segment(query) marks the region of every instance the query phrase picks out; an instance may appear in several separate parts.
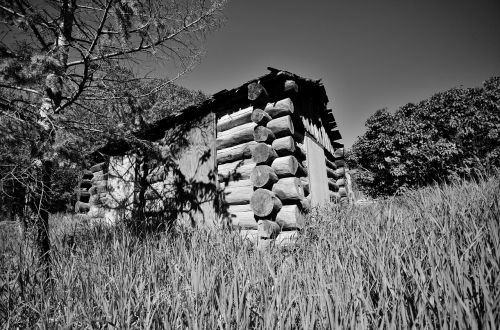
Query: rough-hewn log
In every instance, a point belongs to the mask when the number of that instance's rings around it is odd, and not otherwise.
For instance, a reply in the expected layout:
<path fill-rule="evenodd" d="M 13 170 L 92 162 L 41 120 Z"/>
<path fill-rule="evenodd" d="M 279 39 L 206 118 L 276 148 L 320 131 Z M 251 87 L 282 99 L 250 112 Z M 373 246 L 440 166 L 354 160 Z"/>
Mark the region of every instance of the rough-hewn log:
<path fill-rule="evenodd" d="M 335 150 L 334 155 L 335 158 L 343 158 L 344 156 L 344 150 L 343 148 L 339 148 Z"/>
<path fill-rule="evenodd" d="M 331 161 L 327 158 L 325 158 L 326 166 L 332 170 L 336 170 L 337 168 L 337 167 L 334 162 Z"/>
<path fill-rule="evenodd" d="M 305 171 L 296 158 L 296 157 L 290 155 L 286 156 L 277 158 L 273 161 L 271 166 L 275 171 L 278 177 L 299 176 L 304 175 Z"/>
<path fill-rule="evenodd" d="M 283 156 L 290 155 L 296 153 L 296 144 L 292 136 L 287 136 L 280 138 L 273 141 L 272 146 L 279 156 Z"/>
<path fill-rule="evenodd" d="M 267 144 L 263 143 L 259 143 L 254 149 L 252 153 L 252 157 L 253 161 L 257 164 L 271 164 L 273 160 L 277 158 L 277 154 L 271 146 Z"/>
<path fill-rule="evenodd" d="M 333 170 L 328 167 L 326 169 L 327 173 L 327 177 L 330 178 L 337 178 L 337 177 L 334 170 Z"/>
<path fill-rule="evenodd" d="M 280 225 L 279 226 L 276 222 L 269 220 L 259 220 L 257 223 L 258 232 L 259 238 L 263 238 L 274 239 L 278 236 L 281 230 Z"/>
<path fill-rule="evenodd" d="M 298 231 L 294 230 L 290 231 L 282 231 L 275 240 L 274 244 L 279 247 L 282 248 L 287 247 L 291 247 L 295 245 L 297 240 L 299 236 Z"/>
<path fill-rule="evenodd" d="M 267 188 L 272 186 L 272 184 L 278 181 L 278 177 L 275 172 L 274 169 L 267 165 L 258 165 L 253 168 L 250 179 L 255 187 L 260 188 Z"/>
<path fill-rule="evenodd" d="M 275 136 L 273 132 L 268 128 L 264 126 L 258 125 L 254 128 L 254 139 L 257 143 L 258 142 L 270 143 L 275 140 Z"/>
<path fill-rule="evenodd" d="M 272 118 L 271 117 L 268 113 L 261 109 L 254 109 L 251 115 L 251 120 L 256 124 L 265 126 Z"/>
<path fill-rule="evenodd" d="M 247 142 L 254 140 L 253 139 L 253 132 L 256 124 L 252 122 L 251 122 L 235 127 L 219 133 L 218 132 L 216 141 L 217 145 L 217 150 L 219 150 L 230 147 Z"/>
<path fill-rule="evenodd" d="M 88 212 L 90 209 L 90 205 L 91 204 L 79 201 L 75 204 L 75 212 L 77 213 L 81 213 Z"/>
<path fill-rule="evenodd" d="M 237 180 L 249 179 L 252 171 L 256 163 L 251 159 L 243 159 L 245 160 L 240 160 L 230 163 L 221 164 L 217 168 L 219 179 L 221 181 L 226 180 L 229 178 L 234 181 Z"/>
<path fill-rule="evenodd" d="M 255 219 L 253 212 L 250 208 L 248 204 L 243 205 L 233 205 L 229 206 L 228 211 L 232 226 L 247 229 L 257 229 L 257 222 Z M 238 206 L 248 206 L 248 210 L 241 210 Z"/>
<path fill-rule="evenodd" d="M 331 179 L 328 179 L 328 185 L 330 190 L 335 192 L 339 190 L 339 186 L 336 183 L 336 182 Z"/>
<path fill-rule="evenodd" d="M 104 162 L 93 165 L 90 169 L 90 170 L 92 173 L 100 171 L 105 171 L 107 167 L 107 164 Z"/>
<path fill-rule="evenodd" d="M 345 187 L 339 187 L 338 194 L 339 192 L 340 197 L 347 197 L 347 191 Z"/>
<path fill-rule="evenodd" d="M 224 202 L 230 205 L 247 204 L 249 203 L 253 193 L 253 186 L 250 180 L 241 180 L 237 181 L 231 181 L 226 185 L 221 183 L 221 188 L 224 189 L 223 202 Z"/>
<path fill-rule="evenodd" d="M 334 171 L 335 173 L 335 177 L 338 178 L 343 177 L 345 174 L 345 168 L 341 167 Z"/>
<path fill-rule="evenodd" d="M 252 114 L 253 107 L 246 107 L 248 108 L 241 109 L 237 111 L 223 116 L 217 120 L 217 132 L 221 132 L 250 122 Z"/>
<path fill-rule="evenodd" d="M 246 158 L 250 158 L 253 150 L 258 143 L 254 141 L 248 142 L 223 149 L 217 151 L 217 163 L 222 164 Z"/>
<path fill-rule="evenodd" d="M 300 178 L 302 186 L 304 190 L 304 192 L 306 196 L 309 195 L 310 192 L 309 187 L 309 179 L 306 177 L 302 177 Z"/>
<path fill-rule="evenodd" d="M 248 90 L 248 100 L 252 101 L 252 103 L 257 104 L 264 104 L 268 101 L 269 97 L 267 92 L 265 88 L 258 82 L 255 82 L 251 83 L 247 86 Z"/>
<path fill-rule="evenodd" d="M 343 159 L 337 159 L 339 160 L 335 160 L 335 165 L 338 167 L 344 167 L 345 165 L 345 160 Z"/>
<path fill-rule="evenodd" d="M 290 136 L 294 134 L 295 132 L 291 116 L 283 116 L 285 117 L 280 117 L 272 120 L 268 122 L 267 126 L 274 134 L 277 138 L 279 138 L 285 136 Z"/>
<path fill-rule="evenodd" d="M 256 216 L 261 217 L 266 217 L 279 210 L 282 206 L 280 199 L 276 197 L 275 193 L 269 190 L 260 188 L 255 190 L 250 200 L 250 204 L 253 211 Z"/>
<path fill-rule="evenodd" d="M 281 100 L 274 103 L 268 103 L 264 110 L 266 112 L 273 118 L 282 117 L 280 116 L 288 115 L 294 112 L 294 107 L 293 103 L 290 98 L 286 98 L 286 99 Z"/>
<path fill-rule="evenodd" d="M 272 190 L 283 202 L 288 201 L 299 201 L 305 197 L 303 188 L 300 179 L 296 177 L 286 177 L 288 178 L 283 178 L 277 181 L 273 186 Z"/>
<path fill-rule="evenodd" d="M 345 184 L 345 179 L 343 178 L 336 180 L 336 184 L 339 186 L 344 186 Z"/>
<path fill-rule="evenodd" d="M 284 84 L 284 91 L 287 92 L 293 92 L 297 93 L 298 91 L 298 86 L 296 82 L 292 80 L 286 80 Z"/>
<path fill-rule="evenodd" d="M 277 212 L 276 221 L 283 230 L 299 229 L 303 227 L 305 222 L 304 217 L 300 209 L 297 205 L 284 205 L 278 213 Z"/>

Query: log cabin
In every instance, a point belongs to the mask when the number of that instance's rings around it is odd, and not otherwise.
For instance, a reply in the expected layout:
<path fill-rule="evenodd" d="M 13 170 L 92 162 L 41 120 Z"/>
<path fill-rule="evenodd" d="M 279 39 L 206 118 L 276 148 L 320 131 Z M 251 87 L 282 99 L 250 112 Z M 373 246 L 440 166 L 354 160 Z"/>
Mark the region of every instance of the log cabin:
<path fill-rule="evenodd" d="M 198 225 L 213 225 L 226 224 L 263 239 L 285 239 L 304 226 L 304 216 L 312 207 L 331 202 L 339 203 L 349 201 L 343 147 L 333 111 L 327 107 L 328 99 L 322 81 L 304 78 L 286 71 L 269 68 L 269 73 L 249 81 L 234 89 L 220 91 L 200 105 L 190 107 L 152 124 L 135 134 L 138 141 L 148 141 L 156 147 L 153 157 L 125 143 L 110 143 L 99 151 L 103 160 L 84 172 L 77 194 L 76 212 L 113 222 L 121 218 L 134 216 L 134 210 L 140 205 L 144 211 L 142 217 L 151 217 L 165 214 L 190 221 Z"/>

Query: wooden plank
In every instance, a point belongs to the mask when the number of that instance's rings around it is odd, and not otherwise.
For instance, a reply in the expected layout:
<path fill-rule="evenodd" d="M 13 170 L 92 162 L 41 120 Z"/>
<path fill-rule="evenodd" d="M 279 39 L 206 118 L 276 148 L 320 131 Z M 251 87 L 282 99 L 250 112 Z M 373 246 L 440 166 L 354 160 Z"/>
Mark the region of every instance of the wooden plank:
<path fill-rule="evenodd" d="M 272 120 L 268 122 L 267 126 L 274 134 L 277 138 L 294 135 L 294 131 L 295 132 L 291 116 L 287 115 L 287 116 L 277 118 Z"/>
<path fill-rule="evenodd" d="M 222 202 L 231 205 L 244 205 L 250 203 L 250 199 L 253 194 L 253 183 L 249 180 L 241 180 L 237 181 L 231 181 L 226 185 L 221 183 L 221 188 L 225 192 L 223 193 Z"/>
<path fill-rule="evenodd" d="M 265 108 L 264 111 L 265 111 L 273 118 L 275 118 L 287 115 L 294 113 L 294 105 L 291 99 L 290 98 L 286 98 L 278 101 L 274 103 L 268 103 Z"/>
<path fill-rule="evenodd" d="M 276 221 L 280 226 L 283 230 L 298 229 L 303 228 L 305 223 L 305 219 L 300 209 L 297 205 L 283 205 L 283 206 L 276 216 Z"/>

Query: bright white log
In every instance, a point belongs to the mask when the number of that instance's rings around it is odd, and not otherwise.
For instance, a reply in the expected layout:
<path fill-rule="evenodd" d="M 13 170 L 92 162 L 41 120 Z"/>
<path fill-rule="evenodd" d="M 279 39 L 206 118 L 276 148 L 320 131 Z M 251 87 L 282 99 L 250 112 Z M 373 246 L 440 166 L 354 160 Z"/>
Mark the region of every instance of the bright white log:
<path fill-rule="evenodd" d="M 231 226 L 236 227 L 247 229 L 257 229 L 257 222 L 254 217 L 254 213 L 251 211 L 232 211 L 230 207 L 229 212 L 229 217 L 231 221 Z"/>
<path fill-rule="evenodd" d="M 294 112 L 294 106 L 292 101 L 289 97 L 285 99 L 281 100 L 274 103 L 268 103 L 264 110 L 265 111 L 273 118 L 276 118 L 281 116 L 288 115 Z"/>
<path fill-rule="evenodd" d="M 271 117 L 268 113 L 261 109 L 254 109 L 251 115 L 251 120 L 256 123 L 256 124 L 265 126 L 272 118 Z"/>
<path fill-rule="evenodd" d="M 276 212 L 281 208 L 282 204 L 279 198 L 277 198 L 275 194 L 271 191 L 266 189 L 259 188 L 253 192 L 253 194 L 250 200 L 250 204 L 253 211 L 256 216 L 261 217 L 266 217 Z"/>
<path fill-rule="evenodd" d="M 253 161 L 257 164 L 271 164 L 274 159 L 277 158 L 277 155 L 273 148 L 269 145 L 264 143 L 259 143 L 254 149 L 252 153 L 252 157 Z"/>
<path fill-rule="evenodd" d="M 345 187 L 339 187 L 338 194 L 339 192 L 340 197 L 347 197 L 347 191 Z"/>
<path fill-rule="evenodd" d="M 278 181 L 278 177 L 275 172 L 270 166 L 266 165 L 256 165 L 252 171 L 250 178 L 254 186 L 254 187 L 261 188 L 271 187 L 274 182 Z"/>
<path fill-rule="evenodd" d="M 275 136 L 273 132 L 268 128 L 264 126 L 259 125 L 254 128 L 254 139 L 256 142 L 271 143 L 274 139 L 275 141 Z"/>
<path fill-rule="evenodd" d="M 239 160 L 234 162 L 218 165 L 217 169 L 219 178 L 219 181 L 226 180 L 230 178 L 233 180 L 240 180 L 249 179 L 252 171 L 256 164 L 252 159 L 245 159 L 243 160 Z"/>
<path fill-rule="evenodd" d="M 280 225 L 279 226 L 276 222 L 269 220 L 259 220 L 257 223 L 258 232 L 259 238 L 263 238 L 274 239 L 278 236 L 281 230 Z"/>
<path fill-rule="evenodd" d="M 95 172 L 102 171 L 106 170 L 107 166 L 108 165 L 104 162 L 93 165 L 90 169 L 90 171 L 94 173 Z"/>
<path fill-rule="evenodd" d="M 254 141 L 248 142 L 223 149 L 217 151 L 217 163 L 222 164 L 246 158 L 250 158 L 253 150 L 258 143 Z"/>
<path fill-rule="evenodd" d="M 279 177 L 297 176 L 302 175 L 306 172 L 304 170 L 302 167 L 294 156 L 288 155 L 290 156 L 286 156 L 277 158 L 272 162 L 271 166 Z"/>
<path fill-rule="evenodd" d="M 274 134 L 277 138 L 294 135 L 294 131 L 295 132 L 291 116 L 283 116 L 285 117 L 280 117 L 272 120 L 268 122 L 267 126 Z"/>
<path fill-rule="evenodd" d="M 272 146 L 279 156 L 282 156 L 291 155 L 295 153 L 297 148 L 296 149 L 296 144 L 292 136 L 287 136 L 280 138 L 273 141 Z"/>
<path fill-rule="evenodd" d="M 276 182 L 273 186 L 272 190 L 283 202 L 288 201 L 299 201 L 305 197 L 303 188 L 300 179 L 296 177 L 286 177 L 288 178 L 283 178 Z"/>
<path fill-rule="evenodd" d="M 237 181 L 231 181 L 226 185 L 221 183 L 221 187 L 223 190 L 223 202 L 224 202 L 230 205 L 247 204 L 249 203 L 253 193 L 253 186 L 250 180 L 241 180 Z"/>
<path fill-rule="evenodd" d="M 342 168 L 338 168 L 338 169 L 334 171 L 336 179 L 337 178 L 339 178 L 344 176 L 345 174 L 345 169 L 343 166 Z"/>
<path fill-rule="evenodd" d="M 217 145 L 217 150 L 219 150 L 230 147 L 247 142 L 254 140 L 253 139 L 253 131 L 256 125 L 254 122 L 250 122 L 248 123 L 234 127 L 225 131 L 218 133 L 216 141 Z"/>
<path fill-rule="evenodd" d="M 278 213 L 277 212 L 276 221 L 280 226 L 282 230 L 299 229 L 304 226 L 305 220 L 304 216 L 300 209 L 297 205 L 284 205 Z"/>
<path fill-rule="evenodd" d="M 235 127 L 242 125 L 251 121 L 251 116 L 253 111 L 253 107 L 246 107 L 248 108 L 241 109 L 235 112 L 227 114 L 223 116 L 217 120 L 217 132 L 222 132 Z"/>
<path fill-rule="evenodd" d="M 290 247 L 294 245 L 295 245 L 299 235 L 297 230 L 293 230 L 291 231 L 282 231 L 275 240 L 275 245 L 281 247 L 281 248 L 286 247 Z"/>
<path fill-rule="evenodd" d="M 336 180 L 336 184 L 339 186 L 344 186 L 345 184 L 345 179 L 343 178 Z"/>

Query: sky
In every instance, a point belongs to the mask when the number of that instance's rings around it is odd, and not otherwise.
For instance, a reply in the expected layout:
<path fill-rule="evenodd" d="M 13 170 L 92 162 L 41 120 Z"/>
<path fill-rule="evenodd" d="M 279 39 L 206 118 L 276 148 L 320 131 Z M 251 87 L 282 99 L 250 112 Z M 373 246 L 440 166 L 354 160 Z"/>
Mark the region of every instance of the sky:
<path fill-rule="evenodd" d="M 500 0 L 449 1 L 445 0 L 380 0 L 376 1 L 338 0 L 323 1 L 315 0 L 232 0 L 225 10 L 226 22 L 221 29 L 207 36 L 206 45 L 207 54 L 193 72 L 178 81 L 183 86 L 212 94 L 224 89 L 230 89 L 266 73 L 268 66 L 289 71 L 307 78 L 322 79 L 330 101 L 328 107 L 333 109 L 345 146 L 350 147 L 357 137 L 363 134 L 365 120 L 378 109 L 387 108 L 392 111 L 409 102 L 418 102 L 437 92 L 456 87 L 476 87 L 491 76 L 500 75 Z"/>

